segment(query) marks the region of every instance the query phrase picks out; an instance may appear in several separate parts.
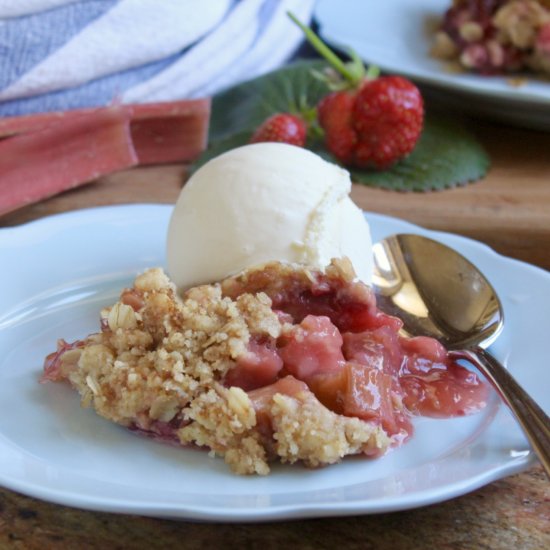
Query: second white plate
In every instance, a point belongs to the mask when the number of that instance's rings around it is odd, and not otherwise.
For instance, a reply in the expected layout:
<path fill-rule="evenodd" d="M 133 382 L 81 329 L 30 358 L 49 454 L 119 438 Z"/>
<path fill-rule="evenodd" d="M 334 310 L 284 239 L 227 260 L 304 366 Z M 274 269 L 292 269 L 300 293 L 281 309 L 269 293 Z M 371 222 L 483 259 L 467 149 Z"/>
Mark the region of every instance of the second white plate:
<path fill-rule="evenodd" d="M 451 4 L 451 0 L 393 0 L 385 2 L 374 2 L 359 0 L 319 0 L 315 12 L 315 17 L 319 24 L 321 37 L 334 46 L 342 48 L 351 47 L 367 62 L 378 65 L 386 72 L 404 75 L 419 83 L 427 85 L 430 93 L 448 105 L 516 124 L 550 130 L 550 79 L 543 79 L 531 74 L 521 86 L 511 86 L 509 76 L 482 76 L 465 72 L 461 73 L 450 73 L 444 63 L 430 56 L 430 49 L 433 41 L 434 29 L 446 10 Z"/>

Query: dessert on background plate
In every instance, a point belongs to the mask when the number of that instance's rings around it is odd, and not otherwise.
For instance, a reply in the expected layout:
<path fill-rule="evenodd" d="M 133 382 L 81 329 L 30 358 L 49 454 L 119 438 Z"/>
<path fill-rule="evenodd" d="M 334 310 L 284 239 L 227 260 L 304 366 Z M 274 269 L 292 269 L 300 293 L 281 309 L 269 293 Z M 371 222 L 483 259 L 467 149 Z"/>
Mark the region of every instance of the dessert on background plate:
<path fill-rule="evenodd" d="M 406 441 L 413 434 L 412 416 L 448 417 L 474 413 L 486 404 L 487 389 L 477 376 L 448 358 L 446 350 L 434 339 L 400 337 L 401 321 L 378 310 L 369 282 L 372 268 L 370 234 L 364 216 L 348 197 L 352 185 L 346 172 L 303 149 L 284 144 L 264 143 L 241 147 L 217 157 L 198 170 L 183 189 L 173 213 L 168 236 L 168 267 L 173 283 L 161 268 L 152 268 L 137 276 L 132 288 L 123 289 L 117 303 L 101 312 L 99 332 L 70 344 L 60 339 L 57 350 L 46 358 L 43 380 L 67 380 L 80 393 L 83 405 L 93 407 L 99 415 L 135 431 L 171 443 L 203 447 L 224 458 L 234 472 L 241 474 L 267 474 L 273 460 L 315 467 L 337 462 L 347 455 L 377 457 Z"/>
<path fill-rule="evenodd" d="M 457 60 L 466 69 L 487 75 L 508 73 L 526 70 L 550 75 L 550 2 L 546 0 L 453 0 L 452 5 L 446 12 L 440 29 L 436 34 L 432 50 L 434 56 L 442 59 Z"/>

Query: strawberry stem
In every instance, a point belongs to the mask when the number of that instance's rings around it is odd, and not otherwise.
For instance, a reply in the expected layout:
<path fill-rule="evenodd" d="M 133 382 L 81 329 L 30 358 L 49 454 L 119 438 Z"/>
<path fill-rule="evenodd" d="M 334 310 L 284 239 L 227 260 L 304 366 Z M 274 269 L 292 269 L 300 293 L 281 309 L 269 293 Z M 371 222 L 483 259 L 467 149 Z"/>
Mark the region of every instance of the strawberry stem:
<path fill-rule="evenodd" d="M 380 74 L 380 68 L 374 65 L 370 65 L 367 70 L 365 77 L 368 80 L 374 80 L 378 78 Z"/>
<path fill-rule="evenodd" d="M 314 48 L 347 80 L 354 85 L 358 84 L 357 75 L 350 71 L 344 62 L 330 50 L 313 30 L 300 22 L 292 12 L 287 12 L 287 14 L 292 21 L 303 31 L 307 39 Z"/>

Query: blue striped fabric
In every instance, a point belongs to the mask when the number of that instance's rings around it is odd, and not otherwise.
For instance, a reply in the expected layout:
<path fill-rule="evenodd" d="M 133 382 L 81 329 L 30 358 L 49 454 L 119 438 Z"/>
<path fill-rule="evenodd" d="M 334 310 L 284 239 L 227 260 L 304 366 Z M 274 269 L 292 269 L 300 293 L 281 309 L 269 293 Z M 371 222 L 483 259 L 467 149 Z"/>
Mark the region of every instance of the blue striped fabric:
<path fill-rule="evenodd" d="M 70 4 L 35 14 L 10 19 L 0 22 L 0 89 L 4 88 L 13 82 L 35 65 L 61 46 L 91 22 L 103 14 L 115 4 L 117 0 L 89 0 L 83 8 L 81 3 Z"/>
<path fill-rule="evenodd" d="M 212 94 L 222 88 L 273 69 L 291 56 L 302 40 L 301 32 L 287 18 L 286 11 L 292 11 L 308 22 L 316 0 L 19 0 L 19 4 L 11 4 L 12 13 L 0 3 L 0 116 L 11 116 L 105 105 L 115 101 L 130 102 L 164 101 Z M 14 16 L 14 7 L 26 15 Z"/>
<path fill-rule="evenodd" d="M 179 53 L 163 60 L 97 79 L 78 87 L 51 92 L 30 97 L 0 102 L 0 116 L 13 116 L 33 113 L 102 106 L 117 100 L 122 91 L 151 77 L 165 68 L 178 58 Z"/>

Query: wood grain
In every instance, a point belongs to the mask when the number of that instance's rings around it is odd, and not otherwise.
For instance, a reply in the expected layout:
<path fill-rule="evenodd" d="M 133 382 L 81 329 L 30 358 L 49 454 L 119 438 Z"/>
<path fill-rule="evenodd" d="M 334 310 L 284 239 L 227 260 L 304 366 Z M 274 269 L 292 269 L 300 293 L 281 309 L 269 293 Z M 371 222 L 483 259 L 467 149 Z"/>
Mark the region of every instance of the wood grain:
<path fill-rule="evenodd" d="M 395 216 L 414 222 L 431 229 L 450 231 L 483 241 L 501 253 L 550 269 L 550 134 L 513 129 L 492 125 L 471 123 L 490 155 L 492 166 L 487 176 L 481 181 L 459 188 L 426 194 L 422 193 L 402 194 L 364 187 L 355 186 L 351 195 L 361 208 Z"/>

